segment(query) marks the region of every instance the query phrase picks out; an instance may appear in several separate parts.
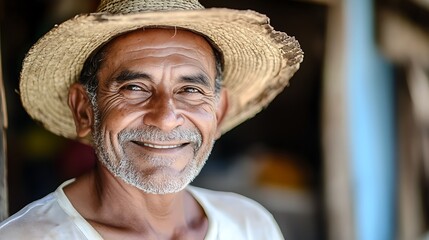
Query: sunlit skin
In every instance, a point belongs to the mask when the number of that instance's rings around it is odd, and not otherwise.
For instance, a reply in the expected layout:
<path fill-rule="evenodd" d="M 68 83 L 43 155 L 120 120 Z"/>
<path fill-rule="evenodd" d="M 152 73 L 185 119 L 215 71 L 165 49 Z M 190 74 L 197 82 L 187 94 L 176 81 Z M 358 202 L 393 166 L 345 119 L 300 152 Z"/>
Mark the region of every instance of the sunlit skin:
<path fill-rule="evenodd" d="M 85 137 L 93 131 L 99 131 L 100 138 L 97 155 L 101 163 L 92 172 L 76 179 L 74 183 L 65 188 L 65 192 L 81 215 L 106 239 L 185 239 L 203 239 L 207 231 L 208 222 L 203 210 L 195 200 L 184 190 L 173 190 L 166 194 L 154 194 L 126 182 L 120 177 L 115 176 L 105 165 L 110 164 L 114 170 L 123 159 L 132 164 L 137 174 L 152 182 L 157 192 L 169 187 L 168 183 L 190 174 L 188 170 L 192 164 L 202 166 L 211 150 L 214 140 L 220 135 L 219 126 L 227 108 L 226 94 L 223 89 L 217 96 L 215 90 L 215 61 L 212 49 L 205 39 L 196 34 L 184 30 L 149 29 L 132 32 L 117 38 L 109 44 L 106 57 L 98 73 L 99 85 L 97 101 L 98 115 L 90 102 L 83 86 L 79 84 L 72 85 L 69 96 L 69 104 L 74 116 L 78 137 Z M 147 140 L 133 137 L 120 141 L 123 131 L 145 129 L 154 129 L 163 136 L 175 132 L 190 131 L 201 135 L 201 143 L 181 137 L 170 139 L 155 139 Z M 94 123 L 97 116 L 98 124 Z"/>

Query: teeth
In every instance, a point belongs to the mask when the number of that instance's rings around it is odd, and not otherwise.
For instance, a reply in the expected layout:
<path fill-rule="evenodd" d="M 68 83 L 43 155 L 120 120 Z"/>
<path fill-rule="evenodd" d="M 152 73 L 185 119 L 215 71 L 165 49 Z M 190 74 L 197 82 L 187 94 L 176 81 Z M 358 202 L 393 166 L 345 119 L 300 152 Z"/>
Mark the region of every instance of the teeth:
<path fill-rule="evenodd" d="M 148 147 L 160 149 L 164 149 L 175 148 L 181 146 L 180 144 L 174 145 L 155 145 L 147 143 L 144 143 L 143 145 Z"/>

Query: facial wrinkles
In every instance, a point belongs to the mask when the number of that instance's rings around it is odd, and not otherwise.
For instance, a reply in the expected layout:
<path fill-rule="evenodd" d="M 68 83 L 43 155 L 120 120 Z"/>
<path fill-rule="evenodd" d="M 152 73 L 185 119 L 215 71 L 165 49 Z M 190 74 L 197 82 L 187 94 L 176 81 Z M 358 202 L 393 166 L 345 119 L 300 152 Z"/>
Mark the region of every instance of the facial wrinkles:
<path fill-rule="evenodd" d="M 122 130 L 117 134 L 108 130 L 103 121 L 115 121 L 108 118 L 109 111 L 120 111 L 121 105 L 125 103 L 113 86 L 100 89 L 100 97 L 99 102 L 103 104 L 103 109 L 99 110 L 95 101 L 93 105 L 95 118 L 93 129 L 94 146 L 100 161 L 112 173 L 126 182 L 148 193 L 162 194 L 180 191 L 196 177 L 205 163 L 212 149 L 214 142 L 214 138 L 208 138 L 207 143 L 203 144 L 200 132 L 196 129 L 186 130 L 181 128 L 168 133 L 164 133 L 158 129 L 145 127 L 137 129 Z M 203 71 L 209 76 L 214 75 L 215 70 L 214 57 L 208 51 L 208 46 L 203 45 L 203 41 L 200 39 L 183 47 L 178 42 L 166 40 L 165 47 L 158 47 L 150 41 L 140 40 L 126 45 L 125 49 L 119 49 L 124 43 L 111 47 L 109 51 L 114 53 L 106 58 L 109 63 L 103 67 L 104 75 L 98 79 L 109 79 L 118 71 L 123 68 L 132 70 L 141 66 L 147 66 L 154 63 L 153 58 L 147 56 L 167 53 L 166 57 L 161 57 L 157 59 L 168 59 L 171 65 L 178 66 L 185 62 Z M 132 141 L 161 143 L 170 141 L 181 143 L 185 141 L 192 143 L 194 159 L 189 159 L 185 167 L 177 174 L 162 169 L 170 166 L 156 165 L 156 161 L 162 163 L 163 159 L 152 154 L 147 154 L 143 151 L 133 151 L 133 153 L 141 152 L 140 157 L 130 156 L 125 151 L 127 146 Z M 142 169 L 141 161 L 147 161 L 149 165 L 160 170 L 152 173 L 149 168 Z M 201 111 L 214 112 L 214 106 L 208 107 L 204 105 L 198 110 L 192 109 L 197 112 Z M 208 103 L 214 99 L 208 95 L 203 97 L 204 102 Z M 156 36 L 158 42 L 165 38 L 165 34 Z M 207 119 L 209 117 L 201 113 L 201 116 Z M 152 50 L 150 54 L 147 49 Z M 105 76 L 110 73 L 112 76 Z M 141 49 L 144 45 L 146 49 Z"/>
<path fill-rule="evenodd" d="M 135 81 L 139 81 L 144 82 L 145 85 L 154 85 L 149 88 L 153 91 L 151 97 L 155 96 L 168 98 L 168 104 L 170 104 L 179 110 L 186 105 L 186 109 L 195 108 L 197 106 L 206 112 L 214 112 L 218 100 L 214 88 L 214 79 L 210 78 L 202 69 L 194 70 L 195 66 L 188 64 L 176 64 L 170 63 L 172 60 L 164 60 L 163 62 L 146 64 L 143 69 L 133 70 L 125 70 L 116 75 L 126 74 L 135 75 L 145 75 L 150 76 L 150 78 L 141 80 L 137 77 Z M 146 99 L 142 102 L 140 98 L 129 101 L 120 94 L 116 93 L 108 93 L 114 96 L 104 96 L 104 105 L 109 105 L 121 106 L 113 100 L 121 101 L 125 104 L 131 104 L 135 103 L 142 104 L 146 104 L 153 100 Z M 203 93 L 196 98 L 183 97 L 182 93 L 180 92 L 185 85 L 191 85 L 200 86 Z M 113 81 L 110 88 L 119 90 L 120 83 Z M 121 96 L 114 99 L 110 99 L 117 95 Z M 198 78 L 203 78 L 206 80 L 198 80 Z M 130 80 L 132 83 L 134 80 Z"/>
<path fill-rule="evenodd" d="M 214 63 L 211 66 L 208 60 L 210 57 L 206 58 L 202 56 L 198 57 L 192 55 L 190 56 L 182 54 L 172 54 L 168 56 L 170 57 L 165 57 L 161 63 L 163 68 L 165 69 L 163 78 L 167 78 L 176 75 L 184 75 L 182 76 L 193 75 L 194 78 L 200 76 L 212 80 L 205 83 L 201 82 L 199 83 L 203 85 L 209 87 L 214 91 L 214 78 L 208 76 L 215 76 Z"/>
<path fill-rule="evenodd" d="M 115 86 L 112 85 L 100 84 L 98 96 L 98 101 L 102 102 L 103 110 L 102 112 L 99 111 L 100 115 L 100 119 L 101 121 L 104 117 L 105 113 L 106 113 L 110 112 L 112 108 L 116 107 L 121 103 L 122 99 L 120 95 L 118 94 L 118 90 L 114 90 Z M 95 101 L 96 107 L 98 107 L 98 103 L 96 102 Z"/>
<path fill-rule="evenodd" d="M 142 33 L 133 33 L 136 34 L 143 34 L 145 38 L 135 38 L 131 40 L 132 36 L 130 34 L 128 40 L 127 49 L 121 52 L 126 52 L 130 53 L 143 50 L 150 51 L 154 55 L 163 55 L 164 51 L 163 50 L 175 49 L 174 52 L 180 52 L 194 54 L 201 54 L 205 52 L 211 53 L 212 49 L 205 39 L 197 35 L 183 31 L 179 34 L 173 36 L 164 31 L 160 32 L 158 30 L 156 34 L 151 33 L 150 34 L 151 30 L 147 30 Z M 181 41 L 186 37 L 187 42 Z M 160 41 L 162 41 L 162 47 L 159 46 Z M 123 39 L 117 39 L 120 41 Z"/>
<path fill-rule="evenodd" d="M 171 54 L 164 57 L 147 57 L 147 56 L 129 61 L 127 65 L 127 69 L 122 71 L 126 71 L 145 74 L 149 76 L 153 79 L 153 82 L 159 82 L 156 80 L 163 80 L 176 79 L 173 77 L 179 78 L 181 77 L 192 76 L 196 77 L 201 75 L 202 76 L 212 80 L 213 79 L 207 76 L 212 75 L 208 72 L 210 71 L 208 65 L 204 66 L 201 62 L 202 60 L 195 59 L 188 56 L 184 56 L 179 54 Z M 204 84 L 201 82 L 199 83 L 208 86 L 212 84 Z M 214 78 L 212 87 L 214 88 Z M 117 68 L 121 70 L 121 67 Z M 213 73 L 214 76 L 214 70 Z"/>
<path fill-rule="evenodd" d="M 98 108 L 100 108 L 96 106 L 102 106 L 102 109 L 98 111 L 99 115 L 100 121 L 103 121 L 110 116 L 107 116 L 112 112 L 122 111 L 121 117 L 125 117 L 131 121 L 132 119 L 137 117 L 140 113 L 132 110 L 136 107 L 140 107 L 135 104 L 144 104 L 140 100 L 136 101 L 129 100 L 120 93 L 121 89 L 120 88 L 120 84 L 113 80 L 108 84 L 99 89 L 98 98 L 98 102 L 94 102 L 93 105 Z"/>
<path fill-rule="evenodd" d="M 97 104 L 96 100 L 92 100 L 92 106 L 94 114 L 94 124 L 92 128 L 92 136 L 94 140 L 94 147 L 98 157 L 101 162 L 109 169 L 114 169 L 115 167 L 113 159 L 121 159 L 121 156 L 117 152 L 113 151 L 113 149 L 105 147 L 105 142 L 106 144 L 107 138 L 111 144 L 113 139 L 111 135 L 106 131 L 104 131 L 102 124 L 102 120 L 101 113 Z M 107 160 L 111 158 L 111 161 Z M 120 146 L 115 146 L 118 148 Z M 106 132 L 106 134 L 102 133 Z"/>
<path fill-rule="evenodd" d="M 160 35 L 153 36 L 145 34 L 145 37 L 141 38 L 136 38 L 132 42 L 128 41 L 125 49 L 118 43 L 123 40 L 127 40 L 127 38 L 123 39 L 118 39 L 110 49 L 110 56 L 106 59 L 118 59 L 117 63 L 121 63 L 122 56 L 128 55 L 131 59 L 140 60 L 144 55 L 144 58 L 159 58 L 176 57 L 178 56 L 186 58 L 198 64 L 203 68 L 209 69 L 213 72 L 215 72 L 215 60 L 213 52 L 211 48 L 203 38 L 194 36 L 190 37 L 189 38 L 188 33 L 183 32 L 174 36 L 168 33 L 164 32 Z M 184 38 L 193 39 L 186 42 L 180 40 Z M 113 64 L 108 68 L 115 69 L 118 67 Z M 146 32 L 151 32 L 151 30 L 146 30 Z M 163 41 L 160 46 L 159 41 Z"/>
<path fill-rule="evenodd" d="M 132 43 L 126 45 L 126 48 L 119 48 L 120 44 L 116 44 L 111 47 L 107 58 L 109 62 L 106 62 L 103 70 L 108 70 L 103 75 L 107 75 L 107 72 L 116 73 L 126 66 L 126 69 L 133 71 L 134 67 L 137 73 L 141 71 L 141 66 L 148 70 L 153 67 L 159 69 L 149 74 L 153 74 L 159 73 L 172 75 L 172 68 L 179 69 L 186 69 L 186 67 L 190 67 L 198 69 L 208 76 L 215 75 L 215 60 L 211 48 L 203 44 L 202 39 L 194 37 L 195 42 L 187 43 L 185 47 L 182 43 L 178 44 L 175 40 L 178 36 L 171 37 L 173 35 L 164 34 L 164 36 L 168 36 L 168 40 L 161 46 L 152 43 L 152 37 L 146 37 Z M 100 79 L 111 79 L 113 75 L 109 76 L 104 76 Z M 116 94 L 107 90 L 107 95 Z M 103 83 L 110 85 L 107 80 Z M 159 72 L 160 67 L 165 69 Z M 108 89 L 113 86 L 104 86 Z M 124 56 L 128 56 L 124 62 Z M 169 78 L 164 76 L 163 78 Z"/>
<path fill-rule="evenodd" d="M 177 129 L 169 133 L 164 133 L 154 127 L 149 127 L 142 129 L 123 130 L 118 134 L 119 152 L 117 153 L 107 144 L 105 136 L 101 128 L 101 123 L 100 114 L 97 105 L 93 105 L 95 118 L 93 129 L 94 146 L 100 161 L 111 173 L 120 178 L 127 183 L 138 188 L 147 193 L 160 194 L 164 194 L 177 192 L 183 189 L 198 175 L 208 158 L 215 142 L 214 140 L 207 145 L 206 149 L 202 149 L 201 155 L 197 157 L 197 151 L 202 147 L 202 135 L 196 130 L 181 130 Z M 154 176 L 138 169 L 135 164 L 127 157 L 123 149 L 125 144 L 131 141 L 177 141 L 184 140 L 193 143 L 194 154 L 194 158 L 188 163 L 179 176 L 173 176 L 166 174 Z M 155 157 L 143 154 L 141 157 L 147 161 L 155 163 L 162 160 Z M 114 139 L 109 138 L 111 143 Z"/>

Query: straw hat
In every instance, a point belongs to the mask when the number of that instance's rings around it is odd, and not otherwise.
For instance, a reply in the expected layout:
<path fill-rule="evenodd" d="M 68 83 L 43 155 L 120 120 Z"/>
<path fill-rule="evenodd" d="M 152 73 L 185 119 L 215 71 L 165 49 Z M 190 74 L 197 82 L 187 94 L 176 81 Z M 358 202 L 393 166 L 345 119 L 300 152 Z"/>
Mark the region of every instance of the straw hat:
<path fill-rule="evenodd" d="M 188 29 L 206 36 L 221 50 L 224 60 L 224 85 L 229 91 L 229 109 L 221 128 L 222 134 L 255 115 L 270 103 L 284 88 L 297 70 L 303 59 L 303 53 L 297 41 L 285 33 L 276 31 L 269 25 L 269 20 L 265 15 L 249 10 L 239 10 L 220 8 L 205 8 L 196 0 L 102 0 L 96 13 L 79 15 L 56 26 L 39 40 L 30 50 L 24 60 L 21 73 L 20 92 L 22 103 L 29 115 L 53 133 L 69 138 L 76 138 L 75 125 L 67 103 L 69 86 L 78 80 L 83 65 L 88 56 L 97 48 L 119 34 L 144 27 L 168 26 Z"/>

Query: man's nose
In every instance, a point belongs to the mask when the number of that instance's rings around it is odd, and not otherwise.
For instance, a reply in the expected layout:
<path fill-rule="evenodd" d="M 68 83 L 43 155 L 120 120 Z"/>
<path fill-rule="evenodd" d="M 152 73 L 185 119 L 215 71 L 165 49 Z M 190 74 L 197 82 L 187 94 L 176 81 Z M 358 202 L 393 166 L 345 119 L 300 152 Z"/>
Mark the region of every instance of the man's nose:
<path fill-rule="evenodd" d="M 151 99 L 151 103 L 147 105 L 148 108 L 146 112 L 143 117 L 143 122 L 145 125 L 157 127 L 163 131 L 168 132 L 181 125 L 184 123 L 184 117 L 177 110 L 174 104 L 172 99 L 165 96 L 161 96 L 163 97 L 158 97 Z"/>

